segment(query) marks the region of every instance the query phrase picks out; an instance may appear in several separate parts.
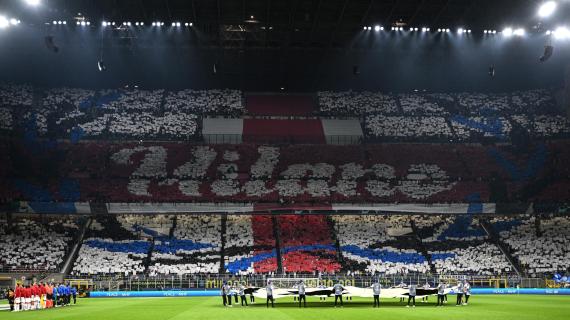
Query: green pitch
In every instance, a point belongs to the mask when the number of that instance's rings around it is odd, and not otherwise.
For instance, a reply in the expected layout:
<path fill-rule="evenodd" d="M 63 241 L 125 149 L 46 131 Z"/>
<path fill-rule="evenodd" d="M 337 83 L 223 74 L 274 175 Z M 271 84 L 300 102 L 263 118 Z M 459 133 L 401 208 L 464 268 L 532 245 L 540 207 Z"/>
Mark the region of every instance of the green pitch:
<path fill-rule="evenodd" d="M 260 301 L 246 308 L 235 305 L 232 309 L 221 306 L 222 298 L 115 298 L 79 299 L 77 305 L 60 309 L 22 312 L 18 313 L 0 312 L 0 319 L 5 320 L 19 319 L 48 320 L 52 319 L 101 320 L 163 320 L 167 319 L 236 320 L 308 319 L 313 320 L 329 319 L 340 320 L 394 319 L 451 320 L 465 319 L 482 320 L 486 319 L 505 320 L 570 319 L 570 297 L 560 296 L 520 296 L 472 296 L 469 306 L 456 307 L 452 302 L 454 296 L 449 296 L 449 303 L 443 307 L 435 307 L 434 297 L 428 304 L 417 301 L 417 308 L 406 308 L 396 300 L 381 300 L 382 305 L 380 309 L 371 308 L 372 300 L 361 299 L 345 302 L 344 308 L 333 308 L 333 298 L 321 303 L 316 297 L 308 299 L 308 309 L 299 309 L 297 304 L 280 298 L 274 309 L 266 309 L 264 302 Z"/>

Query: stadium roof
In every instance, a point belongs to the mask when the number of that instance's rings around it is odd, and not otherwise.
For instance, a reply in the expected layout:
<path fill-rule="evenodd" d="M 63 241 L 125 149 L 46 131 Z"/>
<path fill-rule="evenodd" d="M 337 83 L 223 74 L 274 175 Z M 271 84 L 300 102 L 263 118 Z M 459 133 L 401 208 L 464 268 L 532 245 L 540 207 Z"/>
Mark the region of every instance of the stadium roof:
<path fill-rule="evenodd" d="M 276 48 L 289 47 L 312 48 L 347 47 L 357 34 L 365 26 L 380 25 L 387 29 L 394 25 L 409 27 L 452 28 L 467 27 L 474 30 L 500 29 L 509 24 L 520 24 L 529 28 L 536 27 L 539 23 L 536 11 L 540 1 L 528 0 L 57 0 L 43 1 L 42 7 L 32 10 L 19 0 L 12 0 L 0 5 L 0 12 L 7 11 L 22 18 L 35 19 L 38 24 L 55 19 L 75 19 L 81 16 L 99 24 L 103 21 L 143 21 L 149 25 L 153 21 L 192 23 L 199 36 L 194 39 L 197 45 L 204 46 Z"/>

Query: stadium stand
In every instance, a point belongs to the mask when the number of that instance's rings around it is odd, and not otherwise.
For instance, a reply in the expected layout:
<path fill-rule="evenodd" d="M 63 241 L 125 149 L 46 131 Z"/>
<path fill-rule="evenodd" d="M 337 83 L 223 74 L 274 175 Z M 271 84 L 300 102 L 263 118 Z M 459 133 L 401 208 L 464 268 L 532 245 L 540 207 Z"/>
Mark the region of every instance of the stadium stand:
<path fill-rule="evenodd" d="M 65 255 L 67 254 L 78 228 L 77 222 L 74 218 L 64 217 L 62 218 L 46 218 L 38 219 L 24 218 L 18 219 L 12 222 L 11 226 L 4 220 L 0 220 L 0 225 L 5 226 L 0 228 L 0 269 L 9 272 L 19 272 L 31 270 L 39 271 L 58 272 Z"/>
<path fill-rule="evenodd" d="M 165 236 L 155 238 L 154 249 L 152 256 L 152 261 L 149 269 L 151 275 L 162 274 L 168 275 L 173 274 L 178 275 L 200 273 L 218 273 L 220 266 L 221 234 L 221 220 L 220 216 L 179 216 L 176 220 L 176 227 L 173 231 L 173 237 L 169 238 Z"/>
<path fill-rule="evenodd" d="M 566 138 L 570 132 L 570 124 L 561 111 L 557 109 L 553 92 L 541 89 L 494 94 L 484 93 L 431 93 L 415 92 L 397 95 L 375 92 L 339 92 L 325 91 L 317 92 L 314 101 L 312 96 L 280 95 L 248 95 L 245 100 L 241 91 L 225 89 L 205 90 L 184 90 L 178 91 L 126 89 L 96 91 L 77 88 L 59 88 L 45 89 L 28 86 L 4 84 L 0 86 L 0 129 L 24 133 L 32 131 L 42 137 L 55 137 L 73 139 L 116 139 L 179 140 L 200 139 L 201 116 L 240 117 L 249 112 L 252 116 L 343 117 L 361 117 L 367 139 L 374 141 L 380 140 L 450 142 L 475 142 L 488 139 L 502 141 L 511 139 L 514 127 L 521 127 L 526 134 L 540 139 L 549 138 Z M 287 123 L 282 124 L 302 130 L 296 133 L 294 129 L 287 139 L 282 136 L 288 132 L 283 130 L 280 138 L 263 129 L 265 125 L 274 126 L 281 123 L 265 123 L 263 119 L 249 119 L 246 123 L 245 135 L 250 137 L 248 141 L 260 141 L 264 135 L 267 142 L 314 142 L 323 143 L 322 128 L 308 132 L 300 129 L 312 126 Z"/>
<path fill-rule="evenodd" d="M 106 216 L 102 217 L 98 217 L 93 220 L 81 247 L 71 273 L 73 275 L 122 275 L 127 276 L 145 272 L 145 267 L 143 261 L 147 256 L 151 246 L 151 242 L 147 240 L 143 240 L 137 232 L 130 231 L 124 228 L 115 216 Z"/>
<path fill-rule="evenodd" d="M 284 116 L 288 117 L 293 116 L 312 116 L 315 112 L 313 97 L 309 95 L 261 95 L 251 94 L 246 96 L 246 107 L 248 114 L 252 115 L 271 116 Z"/>
<path fill-rule="evenodd" d="M 540 225 L 537 229 L 535 222 L 536 217 L 528 217 L 525 219 L 512 219 L 508 220 L 508 227 L 501 228 L 500 235 L 503 240 L 510 246 L 512 254 L 518 259 L 527 273 L 536 276 L 542 274 L 553 274 L 557 272 L 566 272 L 568 269 L 568 261 L 570 261 L 570 250 L 567 245 L 570 238 L 569 226 L 570 220 L 568 217 L 558 217 L 557 216 L 541 218 Z"/>

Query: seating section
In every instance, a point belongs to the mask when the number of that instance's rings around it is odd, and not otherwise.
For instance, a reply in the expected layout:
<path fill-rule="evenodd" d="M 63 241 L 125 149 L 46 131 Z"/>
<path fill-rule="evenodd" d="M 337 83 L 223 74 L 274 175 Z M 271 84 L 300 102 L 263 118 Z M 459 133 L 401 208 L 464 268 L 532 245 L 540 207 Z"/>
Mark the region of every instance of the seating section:
<path fill-rule="evenodd" d="M 473 93 L 458 93 L 450 94 L 444 93 L 426 94 L 422 92 L 396 95 L 366 92 L 334 92 L 326 91 L 317 93 L 318 100 L 321 114 L 336 116 L 365 116 L 364 130 L 369 140 L 414 141 L 477 142 L 487 140 L 510 140 L 512 134 L 521 134 L 518 129 L 515 133 L 514 127 L 522 128 L 524 133 L 537 138 L 567 138 L 570 131 L 570 123 L 565 116 L 563 110 L 557 109 L 553 92 L 546 90 L 530 90 L 508 93 L 491 94 Z"/>
<path fill-rule="evenodd" d="M 512 224 L 509 228 L 505 228 L 500 231 L 500 236 L 502 240 L 510 246 L 511 252 L 518 260 L 527 273 L 533 276 L 539 276 L 546 273 L 551 274 L 568 271 L 570 259 L 570 248 L 568 244 L 570 240 L 570 218 L 566 217 L 554 217 L 542 218 L 537 229 L 535 217 L 529 217 Z"/>
<path fill-rule="evenodd" d="M 93 218 L 72 268 L 71 276 L 96 275 L 130 277 L 143 274 L 159 277 L 181 276 L 189 274 L 210 274 L 219 272 L 223 255 L 225 272 L 238 275 L 265 274 L 272 275 L 277 272 L 279 255 L 286 274 L 302 274 L 314 276 L 341 272 L 356 275 L 384 274 L 389 275 L 430 273 L 492 276 L 513 274 L 514 270 L 501 250 L 480 226 L 476 215 L 275 215 L 229 215 L 225 218 L 219 215 L 155 215 L 100 215 Z M 0 220 L 0 270 L 54 272 L 59 270 L 83 221 L 75 217 L 14 217 L 10 228 L 6 220 Z M 545 215 L 538 222 L 535 215 L 526 215 L 485 218 L 526 274 L 533 277 L 567 272 L 570 253 L 568 248 L 570 217 Z M 278 232 L 280 255 L 276 252 L 277 242 L 274 232 Z M 226 229 L 222 235 L 224 218 Z"/>
<path fill-rule="evenodd" d="M 279 119 L 292 116 L 304 118 L 321 117 L 361 117 L 367 140 L 405 141 L 456 142 L 505 141 L 523 134 L 540 139 L 569 138 L 570 124 L 563 110 L 558 109 L 553 91 L 540 89 L 505 93 L 433 93 L 417 92 L 398 94 L 347 91 L 343 92 L 322 91 L 312 95 L 248 95 L 245 99 L 241 91 L 226 89 L 169 91 L 128 88 L 98 91 L 78 88 L 59 88 L 45 89 L 22 85 L 0 84 L 0 129 L 28 135 L 32 132 L 41 137 L 54 137 L 74 140 L 85 139 L 178 140 L 200 139 L 201 116 L 240 117 L 247 114 L 256 117 Z M 323 143 L 322 131 L 306 120 L 307 125 L 283 124 L 298 130 L 292 130 L 286 140 L 265 129 L 263 119 L 246 119 L 244 135 L 249 142 L 280 142 Z"/>
<path fill-rule="evenodd" d="M 188 90 L 176 91 L 154 90 L 140 90 L 136 88 L 128 88 L 96 91 L 77 88 L 63 88 L 45 89 L 13 85 L 0 85 L 0 130 L 8 130 L 27 135 L 32 133 L 41 137 L 54 137 L 75 140 L 81 139 L 184 140 L 199 138 L 200 116 L 211 115 L 239 116 L 245 111 L 241 92 L 237 90 Z"/>
<path fill-rule="evenodd" d="M 221 217 L 217 215 L 202 215 L 200 216 L 190 215 L 188 216 L 178 216 L 172 239 L 166 236 L 155 238 L 152 260 L 149 269 L 150 274 L 176 275 L 202 273 L 216 273 L 220 270 L 221 232 Z"/>
<path fill-rule="evenodd" d="M 248 95 L 246 98 L 246 106 L 248 114 L 252 115 L 269 116 L 282 116 L 286 117 L 293 116 L 311 116 L 315 114 L 313 97 L 309 95 Z"/>
<path fill-rule="evenodd" d="M 506 258 L 497 246 L 491 242 L 486 234 L 479 225 L 479 221 L 471 215 L 442 217 L 444 216 L 431 216 L 413 217 L 414 222 L 418 230 L 418 234 L 425 246 L 437 273 L 444 274 L 473 274 L 488 275 L 507 274 L 514 271 Z"/>
<path fill-rule="evenodd" d="M 47 150 L 40 154 L 23 146 L 5 142 L 1 149 L 11 151 L 2 155 L 8 168 L 17 162 L 19 170 L 0 169 L 0 176 L 6 183 L 0 187 L 0 198 L 39 201 L 57 201 L 154 202 L 220 202 L 310 203 L 316 201 L 323 203 L 393 202 L 406 203 L 465 203 L 470 195 L 477 193 L 481 202 L 490 202 L 491 182 L 500 179 L 509 186 L 506 191 L 509 197 L 536 181 L 545 179 L 544 187 L 549 189 L 549 183 L 561 186 L 567 185 L 565 161 L 570 158 L 565 142 L 531 145 L 525 153 L 508 146 L 457 145 L 453 149 L 445 145 L 427 144 L 388 144 L 356 146 L 299 145 L 279 147 L 248 145 L 224 145 L 206 146 L 172 143 L 141 144 L 121 143 L 99 143 L 59 144 L 55 150 Z M 566 200 L 567 189 L 562 189 L 550 194 L 538 189 L 532 196 L 539 200 Z M 553 176 L 552 171 L 562 173 Z"/>
<path fill-rule="evenodd" d="M 332 237 L 332 231 L 326 216 L 321 215 L 311 216 L 294 216 L 286 215 L 277 217 L 277 221 L 279 225 L 280 243 L 284 271 L 290 273 L 334 273 L 341 270 L 341 266 L 337 259 L 336 250 Z"/>
<path fill-rule="evenodd" d="M 252 225 L 252 217 L 245 215 L 228 215 L 226 224 L 225 245 L 224 254 L 226 258 L 225 271 L 234 274 L 253 274 L 255 271 L 253 266 L 256 260 L 254 257 L 254 251 L 256 250 L 271 249 L 272 246 L 262 247 L 255 247 Z"/>
<path fill-rule="evenodd" d="M 342 255 L 345 260 L 345 268 L 354 273 L 364 273 L 373 274 L 377 273 L 392 274 L 425 273 L 430 270 L 429 263 L 422 254 L 418 251 L 416 246 L 409 236 L 412 232 L 408 218 L 404 216 L 387 217 L 383 216 L 333 216 L 333 218 Z"/>
<path fill-rule="evenodd" d="M 78 230 L 78 225 L 76 219 L 65 217 L 51 217 L 39 219 L 23 218 L 14 219 L 10 228 L 6 220 L 0 220 L 0 268 L 8 272 L 44 271 L 49 272 L 59 272 L 64 258 L 72 244 L 72 241 L 76 235 Z"/>
<path fill-rule="evenodd" d="M 143 260 L 147 257 L 151 246 L 151 241 L 140 236 L 137 231 L 132 231 L 125 229 L 115 216 L 98 216 L 93 220 L 80 249 L 78 256 L 74 264 L 71 275 L 120 275 L 129 276 L 144 272 L 145 268 Z"/>

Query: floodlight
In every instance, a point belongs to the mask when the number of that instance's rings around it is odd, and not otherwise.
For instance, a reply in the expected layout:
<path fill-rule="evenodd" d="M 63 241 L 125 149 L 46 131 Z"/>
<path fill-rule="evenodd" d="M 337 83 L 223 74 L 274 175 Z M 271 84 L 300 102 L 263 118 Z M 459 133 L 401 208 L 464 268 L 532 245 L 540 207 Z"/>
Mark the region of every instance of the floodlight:
<path fill-rule="evenodd" d="M 548 17 L 552 15 L 556 9 L 557 5 L 555 1 L 546 1 L 548 2 L 544 2 L 539 8 L 538 11 L 538 15 L 543 18 L 544 18 Z"/>

